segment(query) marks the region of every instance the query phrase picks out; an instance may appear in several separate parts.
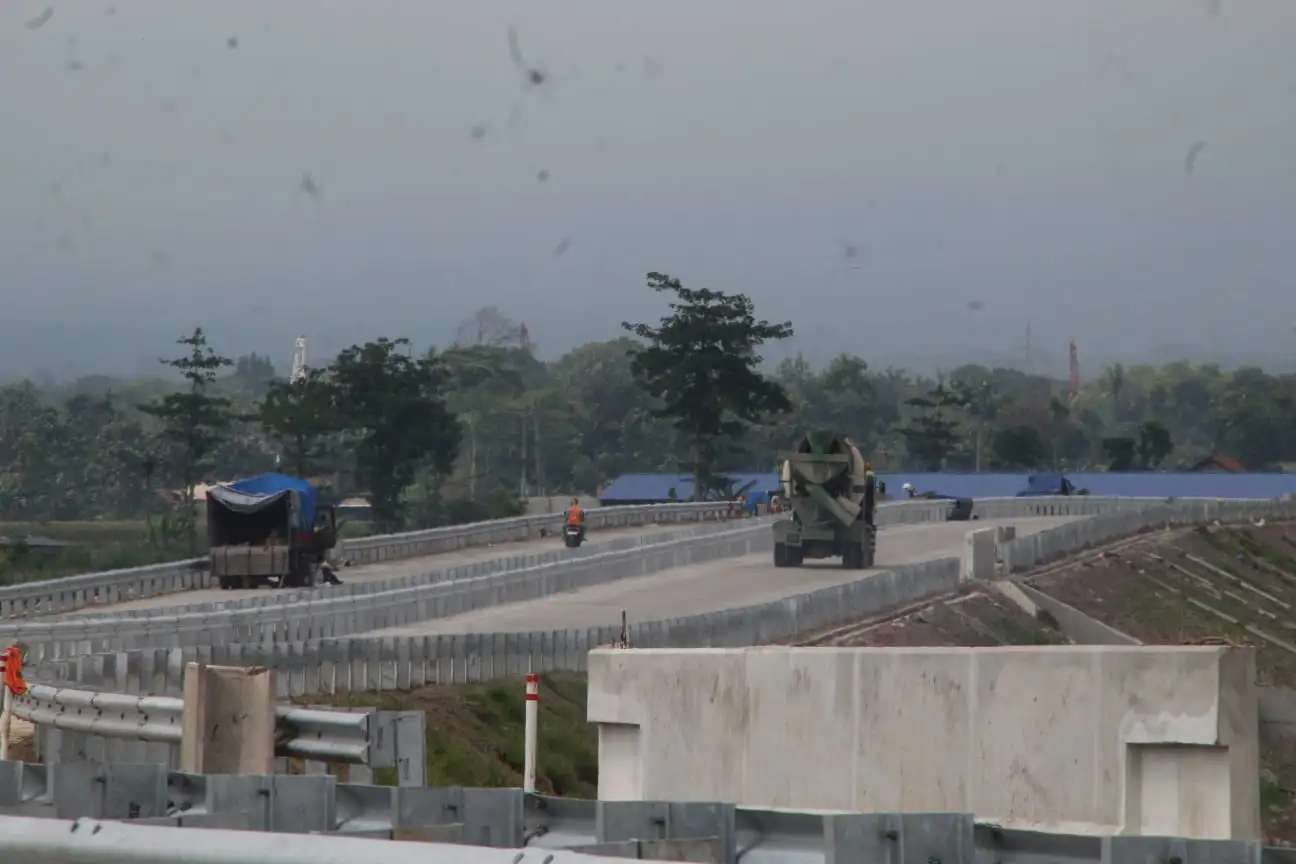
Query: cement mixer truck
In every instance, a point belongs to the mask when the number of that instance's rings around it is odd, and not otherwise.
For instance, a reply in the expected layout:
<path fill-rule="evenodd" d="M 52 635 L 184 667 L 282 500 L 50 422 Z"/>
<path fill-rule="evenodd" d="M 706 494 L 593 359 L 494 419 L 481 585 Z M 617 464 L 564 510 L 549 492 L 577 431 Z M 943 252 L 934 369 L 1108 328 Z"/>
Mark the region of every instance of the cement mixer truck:
<path fill-rule="evenodd" d="M 806 558 L 818 559 L 840 556 L 844 569 L 865 569 L 874 566 L 876 546 L 875 508 L 880 494 L 877 481 L 851 439 L 825 431 L 810 431 L 802 437 L 792 452 L 781 454 L 781 496 L 792 517 L 774 523 L 774 563 L 776 567 L 799 567 Z"/>

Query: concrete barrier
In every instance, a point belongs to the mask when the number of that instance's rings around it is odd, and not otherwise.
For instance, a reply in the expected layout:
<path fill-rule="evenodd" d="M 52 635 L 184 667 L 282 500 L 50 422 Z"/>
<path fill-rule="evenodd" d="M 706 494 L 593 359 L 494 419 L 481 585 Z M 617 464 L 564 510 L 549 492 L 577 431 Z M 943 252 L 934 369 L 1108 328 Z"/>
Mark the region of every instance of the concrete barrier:
<path fill-rule="evenodd" d="M 1145 501 L 1137 507 L 1119 507 L 1090 519 L 1070 523 L 999 544 L 999 556 L 1005 570 L 1015 572 L 1026 570 L 1084 549 L 1099 545 L 1121 537 L 1158 527 L 1165 528 L 1217 521 L 1224 523 L 1242 522 L 1263 517 L 1280 520 L 1296 519 L 1296 500 L 1275 500 L 1255 501 L 1204 499 L 1180 499 L 1172 501 Z"/>
<path fill-rule="evenodd" d="M 211 587 L 205 557 L 142 567 L 92 573 L 0 588 L 0 619 L 60 614 L 86 608 Z M 561 527 L 561 516 L 547 514 L 343 541 L 338 557 L 359 564 L 371 564 L 483 546 L 538 538 Z M 1164 503 L 1161 499 L 1123 499 L 1070 497 L 986 499 L 977 502 L 976 511 L 981 518 L 1026 515 L 1093 515 L 1112 512 L 1114 508 L 1139 509 Z M 686 502 L 675 504 L 596 508 L 588 511 L 589 524 L 594 529 L 677 522 L 725 520 L 729 513 L 729 502 Z M 947 512 L 951 502 L 918 500 L 883 503 L 879 520 L 882 525 L 904 520 L 903 514 L 934 511 Z"/>
<path fill-rule="evenodd" d="M 155 646 L 177 647 L 244 642 L 298 642 L 404 625 L 628 577 L 763 550 L 771 533 L 767 519 L 738 520 L 723 531 L 687 535 L 682 539 L 648 537 L 621 551 L 567 555 L 561 550 L 536 556 L 521 556 L 510 563 L 488 562 L 466 565 L 447 575 L 432 573 L 375 583 L 352 593 L 302 592 L 294 600 L 248 607 L 201 603 L 191 612 L 112 616 L 82 616 L 53 619 L 23 619 L 0 627 L 0 642 L 21 641 L 28 645 L 32 662 L 79 654 Z M 944 502 L 908 502 L 887 508 L 881 525 L 943 520 Z"/>
<path fill-rule="evenodd" d="M 455 581 L 535 567 L 615 552 L 627 551 L 648 545 L 719 534 L 749 524 L 737 519 L 692 524 L 681 528 L 631 536 L 604 537 L 594 533 L 580 549 L 568 549 L 556 540 L 553 549 L 525 554 L 508 554 L 507 544 L 499 548 L 500 557 L 407 575 L 359 582 L 347 581 L 340 585 L 324 585 L 309 589 L 263 590 L 248 596 L 137 610 L 106 609 L 102 611 L 42 617 L 41 623 L 69 620 L 141 619 L 167 617 L 193 613 L 209 614 L 223 610 L 265 610 L 293 606 L 313 600 L 375 594 L 404 588 Z M 428 563 L 433 566 L 439 559 L 430 556 Z"/>
<path fill-rule="evenodd" d="M 136 619 L 66 619 L 48 623 L 33 621 L 0 627 L 0 644 L 25 643 L 32 663 L 87 653 L 149 647 L 181 647 L 240 643 L 257 644 L 293 643 L 410 624 L 490 606 L 530 599 L 595 584 L 748 553 L 770 538 L 769 525 L 760 523 L 720 534 L 646 545 L 627 551 L 607 553 L 499 573 L 360 595 L 306 599 L 294 605 L 254 610 L 218 609 L 211 612 L 154 616 Z"/>
<path fill-rule="evenodd" d="M 617 621 L 604 627 L 574 630 L 378 638 L 323 632 L 322 619 L 345 621 L 354 609 L 327 614 L 318 607 L 306 609 L 295 625 L 278 627 L 267 640 L 226 638 L 251 632 L 249 623 L 235 633 L 206 629 L 213 624 L 200 616 L 184 634 L 210 634 L 210 638 L 193 635 L 171 648 L 122 646 L 109 653 L 84 641 L 81 651 L 51 652 L 33 660 L 36 678 L 133 693 L 175 693 L 186 659 L 223 665 L 265 665 L 291 672 L 280 677 L 281 695 L 401 688 L 426 684 L 475 681 L 524 672 L 529 664 L 538 670 L 584 671 L 584 656 L 590 648 L 622 636 Z M 852 582 L 765 603 L 667 620 L 631 622 L 627 634 L 633 644 L 648 647 L 694 647 L 755 645 L 809 633 L 837 623 L 874 615 L 896 606 L 957 589 L 961 561 L 949 558 L 895 567 Z M 587 577 L 601 581 L 646 573 L 679 563 L 694 550 L 676 541 L 659 548 L 645 547 L 632 558 L 594 556 L 581 562 L 583 573 L 564 568 L 519 571 L 501 578 L 458 581 L 438 586 L 442 592 L 412 602 L 405 594 L 381 595 L 389 606 L 373 614 L 398 617 L 365 618 L 359 626 L 399 626 L 400 620 L 419 620 L 571 589 Z M 1099 542 L 1165 520 L 1163 511 L 1145 516 L 1136 511 L 1101 522 L 1097 531 L 1069 532 L 1070 524 L 1054 530 L 1062 534 L 1048 549 Z M 720 557 L 768 548 L 769 528 L 758 524 L 725 534 L 685 542 L 713 544 L 696 553 Z M 1254 502 L 1230 515 L 1239 519 L 1274 511 L 1273 502 Z M 1189 503 L 1185 518 L 1201 518 L 1201 509 L 1216 505 Z"/>
<path fill-rule="evenodd" d="M 67 612 L 93 605 L 108 604 L 210 587 L 206 557 L 143 567 L 105 571 L 0 588 L 0 619 Z M 559 531 L 563 518 L 561 514 L 545 514 L 427 530 L 344 540 L 336 557 L 357 564 L 371 564 L 476 547 L 538 538 Z M 721 520 L 728 516 L 729 502 L 685 502 L 676 504 L 607 507 L 587 510 L 587 522 L 592 529 L 613 528 L 660 523 Z"/>
<path fill-rule="evenodd" d="M 888 812 L 966 811 L 1004 827 L 1088 833 L 1259 840 L 1260 830 L 1255 649 L 1212 646 L 1030 647 L 1004 648 L 757 648 L 698 651 L 595 649 L 589 656 L 588 718 L 599 726 L 599 798 L 614 800 L 731 800 L 748 807 Z"/>

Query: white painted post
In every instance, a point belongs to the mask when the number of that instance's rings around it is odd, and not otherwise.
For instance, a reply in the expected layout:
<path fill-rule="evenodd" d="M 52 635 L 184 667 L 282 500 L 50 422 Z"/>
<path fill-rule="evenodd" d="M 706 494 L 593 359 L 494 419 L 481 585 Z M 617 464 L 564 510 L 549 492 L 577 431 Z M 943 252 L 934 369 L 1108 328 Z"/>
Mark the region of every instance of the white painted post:
<path fill-rule="evenodd" d="M 535 793 L 538 709 L 539 693 L 538 689 L 539 675 L 529 672 L 526 676 L 525 714 L 524 770 L 523 787 L 524 792 Z"/>
<path fill-rule="evenodd" d="M 12 701 L 12 695 L 7 685 L 5 676 L 6 668 L 5 656 L 0 652 L 0 761 L 8 760 L 9 756 L 11 722 L 13 710 Z"/>

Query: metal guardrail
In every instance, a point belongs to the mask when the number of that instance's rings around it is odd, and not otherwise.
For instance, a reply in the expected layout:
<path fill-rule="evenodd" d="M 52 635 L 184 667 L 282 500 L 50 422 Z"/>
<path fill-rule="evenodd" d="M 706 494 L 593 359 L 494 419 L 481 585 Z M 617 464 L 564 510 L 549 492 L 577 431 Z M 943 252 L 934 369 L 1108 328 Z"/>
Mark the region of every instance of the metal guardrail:
<path fill-rule="evenodd" d="M 0 588 L 0 619 L 68 612 L 98 604 L 108 604 L 210 587 L 206 557 L 140 567 L 97 572 Z M 543 514 L 419 531 L 344 540 L 337 556 L 356 564 L 371 564 L 474 547 L 540 537 L 562 526 L 562 514 Z M 723 518 L 731 505 L 727 502 L 683 502 L 675 504 L 606 507 L 587 510 L 587 522 L 591 528 L 611 528 L 667 522 L 697 521 Z"/>
<path fill-rule="evenodd" d="M 14 716 L 37 725 L 45 725 L 58 729 L 115 738 L 173 744 L 180 744 L 183 702 L 180 698 L 161 696 L 143 696 L 85 691 L 32 683 L 25 694 L 13 698 Z"/>
<path fill-rule="evenodd" d="M 276 706 L 276 725 L 286 733 L 279 755 L 325 762 L 352 764 L 369 764 L 372 714 L 355 712 Z"/>
<path fill-rule="evenodd" d="M 598 801 L 526 795 L 520 789 L 392 788 L 340 782 L 326 776 L 260 777 L 186 774 L 155 766 L 28 765 L 0 762 L 0 814 L 22 808 L 37 817 L 19 821 L 0 815 L 0 859 L 20 861 L 141 862 L 309 861 L 313 864 L 340 862 L 469 861 L 478 864 L 594 864 L 602 856 L 699 862 L 703 864 L 814 864 L 829 861 L 870 861 L 1027 864 L 1143 864 L 1178 860 L 1190 864 L 1292 864 L 1293 852 L 1245 839 L 1226 840 L 1155 836 L 1055 833 L 980 823 L 967 813 L 832 813 L 766 809 L 705 802 Z M 392 838 L 413 835 L 446 843 L 416 846 L 421 857 L 404 857 L 405 844 L 360 842 L 359 837 Z M 117 858 L 87 842 L 75 847 L 65 844 L 78 837 L 109 837 Z M 241 829 L 243 843 L 235 844 L 229 832 L 204 831 L 204 826 Z M 67 819 L 39 818 L 56 813 L 85 820 L 75 830 Z M 139 829 L 139 849 L 124 829 Z M 1103 826 L 1112 834 L 1121 826 Z"/>
<path fill-rule="evenodd" d="M 14 716 L 32 723 L 70 732 L 95 735 L 111 738 L 176 745 L 181 743 L 184 700 L 178 697 L 144 696 L 97 692 L 32 684 L 26 693 L 13 699 Z M 276 707 L 277 755 L 333 763 L 369 764 L 373 713 L 324 710 L 281 705 Z"/>
<path fill-rule="evenodd" d="M 361 861 L 376 864 L 538 864 L 624 864 L 624 859 L 559 851 L 535 850 L 467 850 L 459 845 L 382 841 L 350 837 L 259 834 L 236 830 L 190 828 L 178 836 L 177 829 L 109 821 L 36 819 L 19 817 L 0 817 L 0 848 L 6 860 L 21 861 L 71 862 L 82 864 L 241 864 L 252 861 L 279 864 L 354 864 Z"/>

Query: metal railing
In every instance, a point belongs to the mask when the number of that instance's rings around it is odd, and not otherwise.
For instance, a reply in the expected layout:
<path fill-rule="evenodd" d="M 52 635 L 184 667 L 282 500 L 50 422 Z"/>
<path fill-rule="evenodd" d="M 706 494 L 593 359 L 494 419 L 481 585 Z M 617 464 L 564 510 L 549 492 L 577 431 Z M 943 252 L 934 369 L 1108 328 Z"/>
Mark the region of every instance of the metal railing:
<path fill-rule="evenodd" d="M 90 573 L 0 588 L 0 619 L 63 613 L 95 605 L 103 605 L 210 587 L 206 557 L 138 567 Z M 336 557 L 361 565 L 536 538 L 558 530 L 564 517 L 560 514 L 543 514 L 402 533 L 344 540 Z M 697 521 L 726 518 L 730 502 L 684 502 L 676 504 L 604 507 L 587 510 L 587 522 L 591 528 L 613 528 L 669 522 Z"/>
<path fill-rule="evenodd" d="M 0 859 L 7 861 L 150 862 L 300 861 L 331 862 L 471 861 L 475 864 L 592 864 L 603 856 L 735 864 L 739 862 L 920 861 L 965 864 L 994 860 L 1003 864 L 1146 864 L 1151 861 L 1226 862 L 1233 864 L 1289 864 L 1293 853 L 1249 839 L 1207 839 L 1138 835 L 1138 826 L 1094 825 L 1091 833 L 1077 834 L 1023 829 L 981 822 L 968 813 L 831 813 L 690 801 L 599 801 L 526 795 L 520 789 L 390 788 L 339 782 L 330 777 L 241 777 L 168 772 L 161 766 L 124 766 L 130 770 L 0 763 L 0 813 L 24 805 L 29 813 L 80 815 L 78 824 L 65 819 L 0 817 Z M 405 857 L 405 843 L 365 843 L 360 837 L 400 839 L 403 835 L 434 839 L 444 845 L 419 844 L 419 857 Z M 50 789 L 61 790 L 41 810 L 39 801 Z M 227 831 L 206 830 L 204 826 L 239 829 L 240 843 Z M 95 836 L 108 838 L 103 851 L 90 842 Z"/>
<path fill-rule="evenodd" d="M 361 861 L 376 864 L 546 864 L 623 864 L 625 859 L 551 850 L 467 849 L 459 845 L 384 841 L 346 837 L 261 834 L 243 831 L 197 828 L 180 829 L 106 821 L 0 817 L 0 848 L 6 860 L 19 861 L 71 862 L 82 864 L 241 864 L 252 861 L 279 864 L 354 864 Z"/>
<path fill-rule="evenodd" d="M 34 684 L 24 694 L 13 698 L 13 715 L 19 719 L 60 730 L 109 738 L 175 745 L 181 743 L 184 700 L 178 697 L 144 696 L 97 692 Z M 276 755 L 333 763 L 369 764 L 373 713 L 280 706 L 276 706 Z"/>

